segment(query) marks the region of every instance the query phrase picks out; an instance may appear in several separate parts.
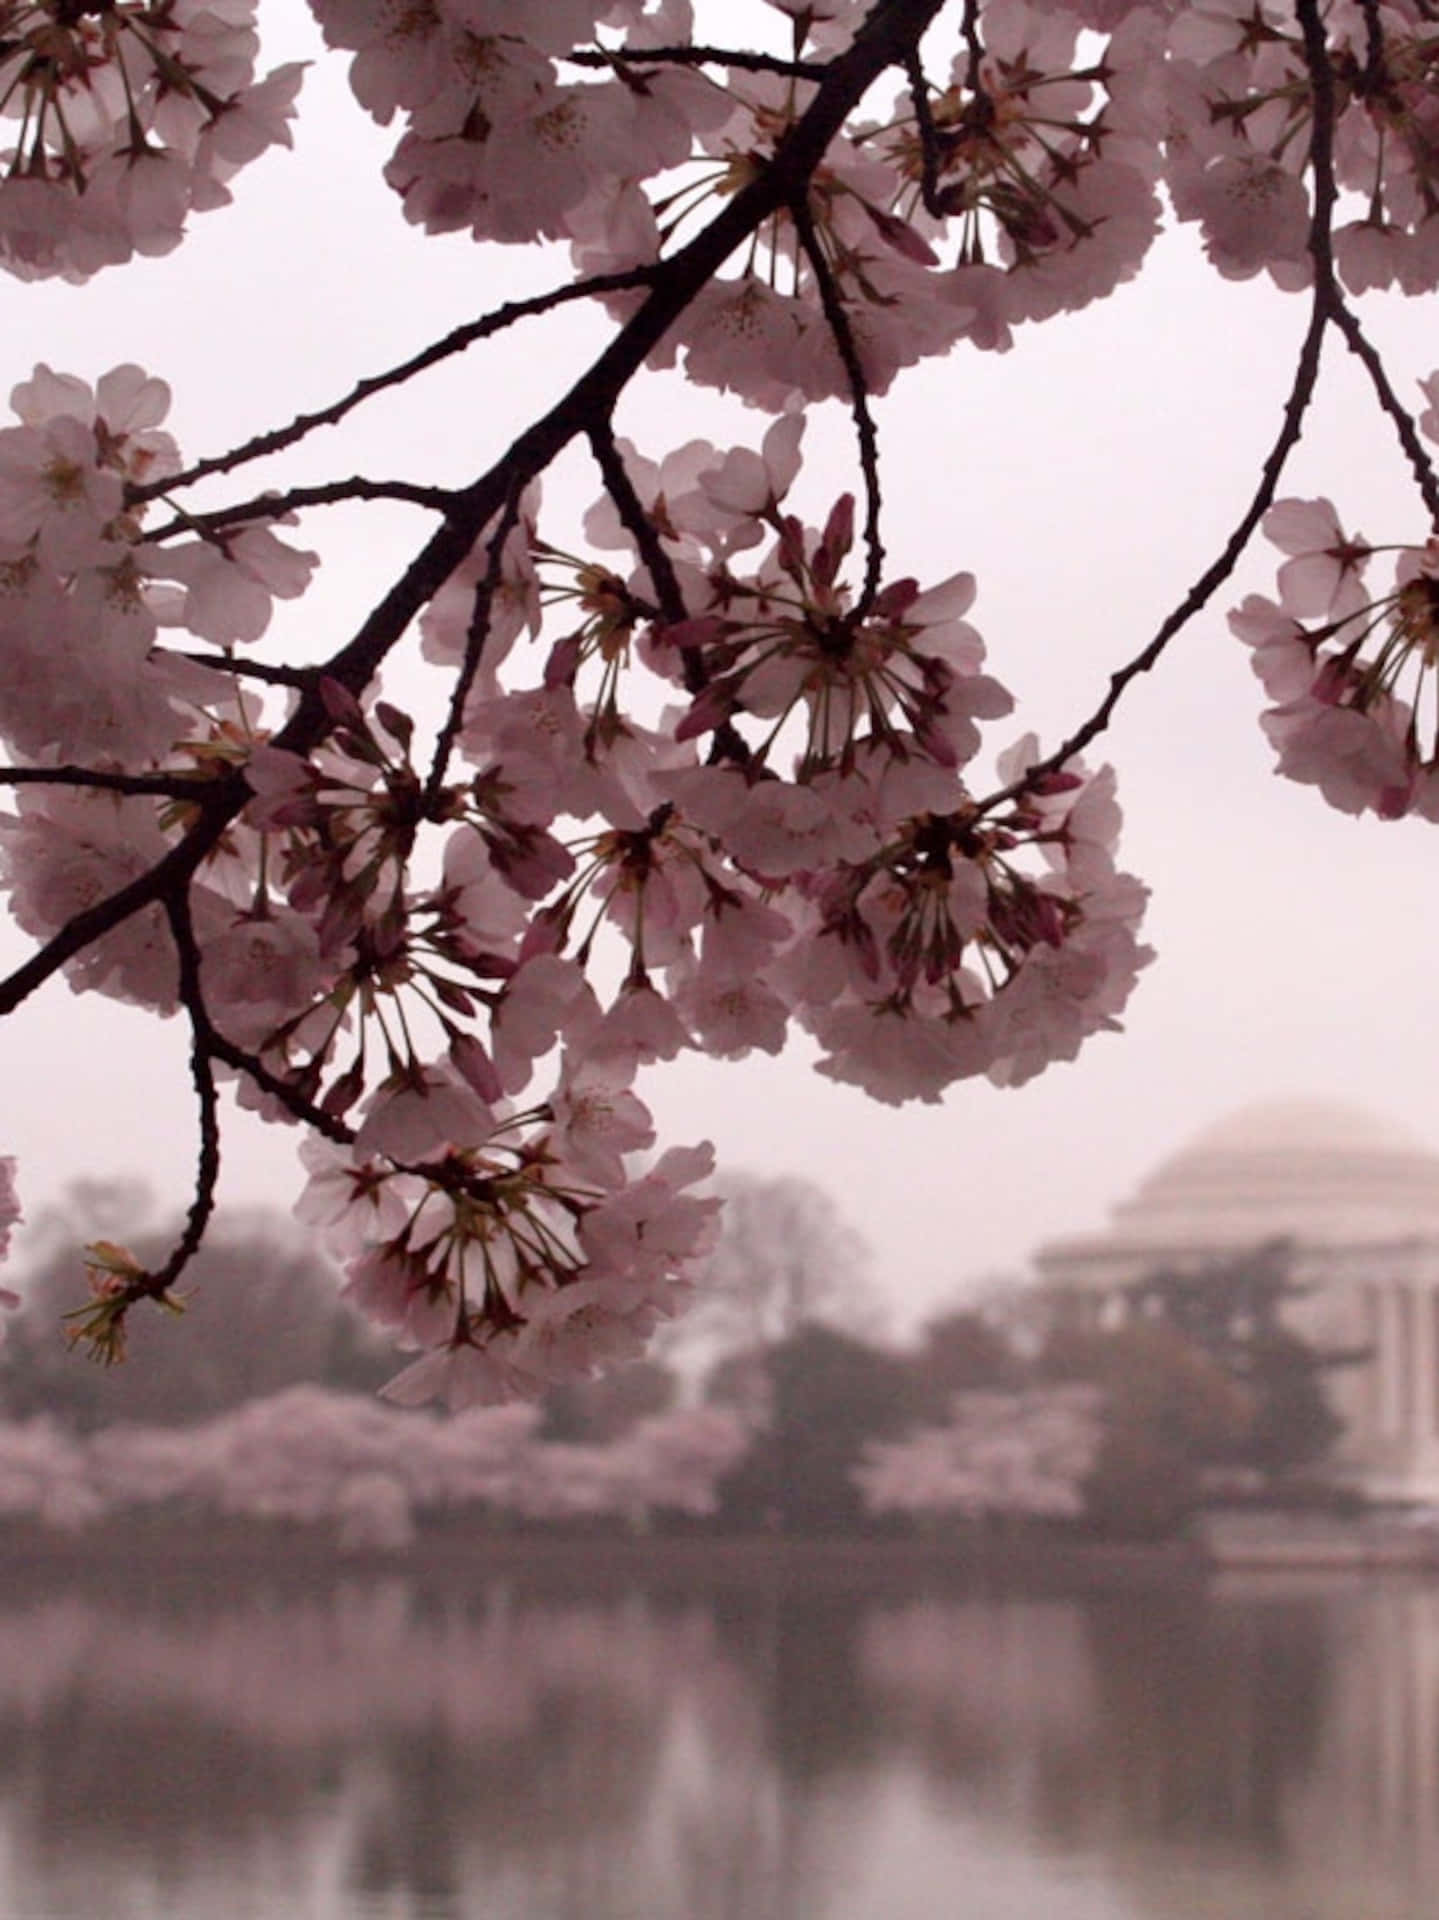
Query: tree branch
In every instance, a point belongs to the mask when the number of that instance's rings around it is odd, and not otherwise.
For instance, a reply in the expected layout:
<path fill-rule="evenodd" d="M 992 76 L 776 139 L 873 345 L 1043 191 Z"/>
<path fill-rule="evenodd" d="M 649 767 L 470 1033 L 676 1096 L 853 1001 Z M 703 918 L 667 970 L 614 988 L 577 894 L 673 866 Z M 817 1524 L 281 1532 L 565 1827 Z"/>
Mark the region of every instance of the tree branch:
<path fill-rule="evenodd" d="M 232 1042 L 209 1021 L 207 1016 L 205 1034 L 206 1045 L 212 1057 L 251 1079 L 260 1089 L 280 1102 L 293 1117 L 339 1146 L 353 1144 L 356 1130 L 301 1095 L 287 1080 L 268 1069 L 258 1056 Z"/>
<path fill-rule="evenodd" d="M 202 513 L 180 512 L 168 523 L 145 536 L 147 544 L 159 543 L 178 535 L 198 533 L 207 536 L 220 535 L 234 527 L 255 520 L 274 520 L 294 510 L 359 501 L 398 501 L 441 513 L 449 509 L 456 490 L 401 481 L 376 481 L 357 475 L 346 480 L 262 494 L 248 501 Z"/>
<path fill-rule="evenodd" d="M 361 385 L 343 402 L 130 496 L 136 502 L 291 444 L 314 426 L 333 423 L 369 395 L 512 321 L 597 292 L 648 285 L 647 299 L 567 393 L 521 435 L 486 473 L 457 495 L 446 518 L 350 640 L 324 665 L 271 745 L 306 757 L 334 725 L 317 688 L 320 677 L 331 678 L 358 697 L 417 613 L 464 559 L 482 529 L 511 495 L 542 473 L 576 436 L 609 419 L 621 392 L 699 292 L 736 250 L 779 208 L 793 205 L 849 113 L 882 73 L 907 59 L 944 0 L 880 0 L 847 50 L 830 64 L 812 102 L 782 139 L 770 161 L 680 251 L 652 267 L 619 276 L 599 276 L 535 300 L 518 302 L 454 334 L 401 369 Z M 248 799 L 249 788 L 240 773 L 215 783 L 201 819 L 163 859 L 116 893 L 72 918 L 31 959 L 0 982 L 0 1015 L 10 1012 L 69 959 L 135 912 L 186 884 Z"/>
<path fill-rule="evenodd" d="M 797 199 L 790 209 L 802 247 L 815 277 L 825 317 L 850 384 L 851 404 L 866 499 L 864 534 L 866 553 L 865 576 L 860 598 L 848 617 L 851 625 L 857 627 L 868 615 L 880 588 L 885 554 L 881 532 L 882 503 L 879 474 L 877 434 L 868 401 L 868 389 L 850 322 L 833 276 L 821 248 L 807 201 Z"/>
<path fill-rule="evenodd" d="M 129 774 L 66 765 L 53 767 L 0 768 L 0 786 L 61 785 L 133 795 L 154 795 L 187 801 L 210 789 L 212 782 L 208 775 L 164 774 Z"/>
<path fill-rule="evenodd" d="M 166 1293 L 201 1246 L 213 1212 L 220 1169 L 220 1131 L 217 1094 L 210 1051 L 205 1036 L 210 1025 L 200 978 L 200 956 L 187 903 L 183 898 L 171 898 L 165 905 L 177 956 L 180 1000 L 191 1022 L 190 1068 L 197 1099 L 200 1136 L 195 1191 L 181 1235 L 163 1266 L 146 1276 L 148 1292 L 158 1299 Z"/>
<path fill-rule="evenodd" d="M 156 864 L 111 895 L 72 917 L 28 960 L 0 982 L 0 1017 L 9 1014 L 67 962 L 136 912 L 159 901 L 181 897 L 194 872 L 223 835 L 228 823 L 247 801 L 250 792 L 241 774 L 233 773 L 205 783 L 207 791 L 196 798 L 204 817 Z"/>
<path fill-rule="evenodd" d="M 787 58 L 749 50 L 702 45 L 680 45 L 654 48 L 598 48 L 576 49 L 559 57 L 567 64 L 590 68 L 611 69 L 662 65 L 692 67 L 707 65 L 725 65 L 742 71 L 771 74 L 781 77 L 822 81 L 828 70 L 828 63 Z"/>
<path fill-rule="evenodd" d="M 460 326 L 397 366 L 359 381 L 345 397 L 320 410 L 298 416 L 285 427 L 259 434 L 229 453 L 200 461 L 176 475 L 128 490 L 129 501 L 138 504 L 285 449 L 320 427 L 337 424 L 362 403 L 522 320 L 544 314 L 583 299 L 647 286 L 656 270 L 651 264 L 619 272 L 592 276 L 537 295 L 507 303 L 476 320 Z"/>
<path fill-rule="evenodd" d="M 1329 318 L 1366 369 L 1380 407 L 1391 421 L 1432 521 L 1439 525 L 1439 483 L 1432 460 L 1420 437 L 1413 415 L 1398 398 L 1389 379 L 1382 357 L 1367 337 L 1357 316 L 1352 310 L 1337 284 L 1331 281 L 1330 291 L 1332 298 Z"/>
<path fill-rule="evenodd" d="M 432 816 L 454 745 L 463 723 L 464 711 L 489 633 L 494 596 L 501 579 L 504 547 L 518 521 L 523 488 L 517 485 L 509 496 L 487 548 L 485 573 L 476 587 L 466 639 L 465 655 L 452 692 L 445 720 L 438 736 L 423 793 L 423 807 L 426 817 Z"/>
<path fill-rule="evenodd" d="M 905 61 L 905 70 L 920 143 L 921 163 L 921 199 L 926 211 L 937 219 L 946 217 L 940 198 L 939 175 L 939 139 L 930 103 L 928 84 L 917 47 Z"/>

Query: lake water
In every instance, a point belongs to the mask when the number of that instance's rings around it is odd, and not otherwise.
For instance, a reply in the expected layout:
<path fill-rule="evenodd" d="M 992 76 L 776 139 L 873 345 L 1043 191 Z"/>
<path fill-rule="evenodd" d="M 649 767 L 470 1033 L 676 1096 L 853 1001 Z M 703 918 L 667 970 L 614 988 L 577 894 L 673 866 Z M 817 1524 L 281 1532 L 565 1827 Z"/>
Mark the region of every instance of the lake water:
<path fill-rule="evenodd" d="M 1225 1581 L 1034 1597 L 849 1580 L 823 1568 L 658 1586 L 631 1573 L 592 1581 L 574 1554 L 536 1584 L 522 1568 L 319 1579 L 36 1579 L 0 1591 L 0 1920 L 817 1920 L 1432 1920 L 1439 1907 L 1439 1587 L 1393 1580 Z"/>

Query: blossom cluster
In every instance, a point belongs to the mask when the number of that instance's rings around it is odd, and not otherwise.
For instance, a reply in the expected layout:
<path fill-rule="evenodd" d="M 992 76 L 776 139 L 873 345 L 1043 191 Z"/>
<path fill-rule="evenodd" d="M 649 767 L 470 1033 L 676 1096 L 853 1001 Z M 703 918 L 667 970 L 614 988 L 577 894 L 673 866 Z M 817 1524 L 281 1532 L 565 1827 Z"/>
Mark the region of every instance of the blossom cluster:
<path fill-rule="evenodd" d="M 253 738 L 253 711 L 226 665 L 231 648 L 264 634 L 274 599 L 302 592 L 315 558 L 281 542 L 262 518 L 220 533 L 188 530 L 162 542 L 148 541 L 134 491 L 179 470 L 178 450 L 160 424 L 169 408 L 169 388 L 131 364 L 113 369 L 95 386 L 40 365 L 10 396 L 19 425 L 0 430 L 0 731 L 18 765 L 174 772 L 199 782 L 245 755 Z M 161 857 L 173 840 L 162 809 L 119 788 L 102 796 L 60 785 L 24 789 L 0 826 L 13 915 L 24 930 L 41 940 Z M 159 908 L 152 908 L 77 957 L 71 979 L 165 1012 L 176 1005 L 176 967 Z M 196 893 L 191 912 L 224 953 L 253 903 L 243 863 L 232 862 Z M 172 628 L 204 646 L 200 658 L 158 644 L 161 632 Z M 247 997 L 264 990 L 252 971 Z"/>
<path fill-rule="evenodd" d="M 181 241 L 188 215 L 227 203 L 229 179 L 269 147 L 290 142 L 289 128 L 303 69 L 292 62 L 256 81 L 255 0 L 227 0 L 221 7 L 198 0 L 126 0 L 99 6 L 62 5 L 61 0 L 4 0 L 0 7 L 0 114 L 17 125 L 13 142 L 0 130 L 0 263 L 24 279 L 58 276 L 79 282 L 108 264 L 169 252 Z"/>
<path fill-rule="evenodd" d="M 8 680 L 0 721 L 17 761 L 175 773 L 201 800 L 206 779 L 242 767 L 252 801 L 190 885 L 186 908 L 208 1023 L 265 1070 L 243 1093 L 279 1120 L 309 1111 L 332 1124 L 306 1148 L 312 1177 L 300 1209 L 341 1259 L 353 1297 L 423 1357 L 393 1384 L 397 1397 L 502 1398 L 629 1356 L 687 1298 L 687 1274 L 712 1243 L 716 1202 L 692 1191 L 712 1170 L 708 1150 L 671 1151 L 637 1174 L 654 1129 L 632 1085 L 641 1068 L 692 1046 L 726 1057 L 779 1048 L 794 1018 L 821 1041 L 823 1071 L 888 1099 L 935 1098 L 958 1076 L 1022 1081 L 1116 1017 L 1147 954 L 1136 938 L 1144 890 L 1115 869 L 1113 779 L 1071 766 L 1038 779 L 1032 737 L 999 758 L 1010 797 L 984 806 L 963 779 L 985 721 L 1010 709 L 965 615 L 975 590 L 966 574 L 927 590 L 901 579 L 868 594 L 849 579 L 854 505 L 842 496 L 817 532 L 786 511 L 803 422 L 786 413 L 755 452 L 694 443 L 657 465 L 616 448 L 657 529 L 640 551 L 607 495 L 586 528 L 597 550 L 629 549 L 621 571 L 562 555 L 541 537 L 535 497 L 503 539 L 489 529 L 421 622 L 430 660 L 461 663 L 480 599 L 494 613 L 456 737 L 467 772 L 425 791 L 405 717 L 325 684 L 330 741 L 309 757 L 285 748 L 225 664 L 266 626 L 273 597 L 302 590 L 312 561 L 262 524 L 149 538 L 124 483 L 176 467 L 160 383 L 122 367 L 96 390 L 42 368 L 14 396 L 22 424 L 0 436 L 0 523 L 9 533 Z M 23 790 L 0 841 L 16 919 L 42 940 L 177 846 L 192 814 L 183 797 L 39 784 Z M 181 995 L 175 944 L 158 902 L 71 960 L 71 981 L 166 1011 Z M 637 673 L 690 696 L 658 730 L 635 723 Z M 507 674 L 515 642 L 557 626 L 538 688 Z M 65 645 L 66 616 L 82 657 L 62 680 L 33 669 L 43 646 Z M 597 951 L 620 956 L 607 990 L 588 964 Z M 437 883 L 414 878 L 428 846 L 439 854 Z"/>
<path fill-rule="evenodd" d="M 41 365 L 12 394 L 17 424 L 0 431 L 0 726 L 15 800 L 0 822 L 0 877 L 37 957 L 5 986 L 12 1006 L 50 973 L 187 1022 L 203 1134 L 196 1207 L 168 1265 L 148 1275 L 120 1248 L 95 1254 L 96 1302 L 77 1328 L 113 1355 L 135 1299 L 167 1296 L 207 1221 L 218 1168 L 217 1082 L 271 1121 L 307 1129 L 304 1214 L 341 1262 L 350 1294 L 417 1356 L 391 1391 L 463 1404 L 528 1393 L 631 1354 L 683 1303 L 716 1231 L 706 1146 L 659 1153 L 640 1077 L 688 1048 L 736 1059 L 806 1031 L 825 1074 L 887 1101 L 934 1100 L 969 1075 L 1017 1086 L 1118 1022 L 1142 965 L 1143 886 L 1118 866 L 1115 777 L 1081 758 L 1113 700 L 1058 748 L 994 733 L 1013 705 L 969 619 L 978 587 L 957 553 L 927 582 L 889 567 L 874 400 L 911 363 L 1091 304 L 1137 273 L 1169 203 L 1223 274 L 1315 289 L 1317 324 L 1347 323 L 1346 290 L 1439 285 L 1439 34 L 1419 0 L 973 0 L 772 0 L 773 49 L 703 42 L 688 0 L 312 0 L 363 108 L 400 132 L 385 178 L 424 229 L 568 251 L 579 282 L 494 313 L 336 404 L 187 470 L 168 431 L 165 382 L 128 363 L 90 383 Z M 220 204 L 236 168 L 287 138 L 298 68 L 257 80 L 252 0 L 0 0 L 0 106 L 18 130 L 0 178 L 0 260 L 21 274 L 76 277 L 176 243 L 190 212 Z M 1322 502 L 1273 502 L 1282 443 L 1250 511 L 1286 554 L 1278 604 L 1251 599 L 1235 617 L 1270 692 L 1282 767 L 1351 810 L 1433 811 L 1435 550 L 1402 549 L 1392 590 L 1366 584 L 1371 553 Z M 564 399 L 464 488 L 346 481 L 198 507 L 193 494 L 517 319 L 581 294 L 606 305 L 614 337 Z M 358 630 L 293 660 L 268 653 L 274 604 L 303 595 L 318 557 L 286 536 L 306 509 L 396 496 L 435 519 L 433 534 Z M 746 445 L 694 440 L 650 454 L 616 436 L 616 408 L 631 379 L 673 366 L 771 416 Z M 856 478 L 807 500 L 801 471 L 807 405 L 835 397 L 853 418 Z M 604 486 L 576 541 L 546 512 L 543 475 L 570 443 L 587 442 Z M 433 729 L 378 687 L 393 650 L 414 631 L 446 711 Z M 1381 378 L 1376 385 L 1431 507 L 1439 495 L 1412 422 Z"/>
<path fill-rule="evenodd" d="M 740 272 L 712 280 L 655 352 L 656 365 L 684 354 L 688 377 L 776 408 L 798 389 L 810 400 L 849 393 L 846 366 L 825 314 L 826 281 L 844 305 L 870 389 L 882 392 L 899 369 L 965 339 L 983 347 L 1007 347 L 1015 325 L 1085 306 L 1134 276 L 1160 227 L 1162 187 L 1179 220 L 1197 223 L 1214 266 L 1229 278 L 1265 271 L 1283 288 L 1307 285 L 1314 78 L 1300 20 L 1281 0 L 1221 0 L 1192 7 L 1161 0 L 990 0 L 982 7 L 944 10 L 950 52 L 917 87 L 872 105 L 833 140 L 810 179 L 803 227 L 790 206 L 775 210 Z M 819 78 L 665 59 L 694 35 L 689 0 L 642 12 L 629 0 L 518 8 L 445 0 L 400 14 L 354 0 L 313 0 L 329 44 L 353 53 L 353 91 L 380 123 L 406 122 L 386 177 L 418 225 L 502 242 L 567 239 L 582 272 L 616 272 L 657 261 L 685 239 L 702 210 L 741 190 L 774 158 L 816 97 Z M 1395 284 L 1412 293 L 1439 286 L 1434 79 L 1439 35 L 1415 0 L 1345 1 L 1324 10 L 1326 81 L 1332 91 L 1334 172 L 1343 203 L 1333 239 L 1340 275 L 1354 291 Z M 802 9 L 770 0 L 791 23 L 795 56 L 841 56 L 871 11 L 854 2 Z"/>
<path fill-rule="evenodd" d="M 1278 600 L 1251 594 L 1230 616 L 1231 628 L 1252 651 L 1252 665 L 1272 703 L 1262 720 L 1283 776 L 1319 788 L 1328 802 L 1346 813 L 1439 819 L 1439 687 L 1432 672 L 1439 657 L 1439 539 L 1432 535 L 1420 546 L 1373 547 L 1359 534 L 1346 534 L 1331 500 L 1281 500 L 1265 515 L 1264 533 L 1287 557 L 1277 571 Z M 1383 565 L 1383 583 L 1370 577 Z"/>

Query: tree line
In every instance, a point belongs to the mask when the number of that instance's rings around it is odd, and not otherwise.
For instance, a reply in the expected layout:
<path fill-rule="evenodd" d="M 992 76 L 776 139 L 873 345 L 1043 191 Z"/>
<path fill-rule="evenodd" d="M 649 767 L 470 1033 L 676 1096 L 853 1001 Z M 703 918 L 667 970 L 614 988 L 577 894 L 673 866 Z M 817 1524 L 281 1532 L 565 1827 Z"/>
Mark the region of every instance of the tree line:
<path fill-rule="evenodd" d="M 503 1476 L 462 1481 L 477 1505 L 533 1524 L 622 1522 L 774 1535 L 821 1535 L 1031 1524 L 1103 1538 L 1166 1538 L 1213 1502 L 1306 1501 L 1333 1495 L 1325 1468 L 1341 1430 L 1325 1377 L 1364 1356 L 1316 1349 L 1284 1317 L 1297 1289 L 1289 1247 L 1276 1241 L 1192 1272 L 1155 1270 L 1132 1289 L 1120 1324 L 1080 1327 L 1032 1290 L 940 1312 L 906 1345 L 886 1339 L 861 1248 L 821 1191 L 800 1180 L 731 1181 L 727 1228 L 698 1314 L 656 1355 L 597 1378 L 553 1387 L 530 1417 L 506 1425 L 501 1453 L 524 1440 L 532 1479 L 546 1461 L 576 1480 L 574 1499 L 511 1498 Z M 268 1214 L 240 1215 L 197 1260 L 182 1350 L 152 1326 L 119 1366 L 100 1368 L 69 1348 L 65 1317 L 80 1291 L 70 1248 L 75 1209 L 100 1223 L 127 1197 L 100 1190 L 75 1194 L 67 1219 L 45 1224 L 0 1356 L 0 1421 L 101 1443 L 111 1428 L 219 1431 L 217 1424 L 310 1384 L 334 1395 L 280 1421 L 287 1433 L 341 1454 L 356 1444 L 342 1396 L 370 1401 L 393 1369 L 393 1357 L 338 1291 L 333 1270 Z M 493 1452 L 484 1409 L 458 1425 Z M 418 1459 L 403 1499 L 425 1505 Z"/>

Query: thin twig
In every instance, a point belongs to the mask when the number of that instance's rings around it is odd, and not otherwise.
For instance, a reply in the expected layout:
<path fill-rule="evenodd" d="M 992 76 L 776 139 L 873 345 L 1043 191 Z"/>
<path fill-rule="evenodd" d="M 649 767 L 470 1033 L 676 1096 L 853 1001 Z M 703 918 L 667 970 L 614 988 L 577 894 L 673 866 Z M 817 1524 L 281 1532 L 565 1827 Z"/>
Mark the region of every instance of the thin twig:
<path fill-rule="evenodd" d="M 494 598 L 502 575 L 504 547 L 518 520 L 524 484 L 516 484 L 507 500 L 487 548 L 485 572 L 475 590 L 463 661 L 456 679 L 445 720 L 437 739 L 423 794 L 422 808 L 426 817 L 432 816 L 463 721 L 469 694 L 480 665 L 489 632 Z"/>
<path fill-rule="evenodd" d="M 945 210 L 940 199 L 939 172 L 939 140 L 929 97 L 929 84 L 924 73 L 919 51 L 915 48 L 905 62 L 905 70 L 920 143 L 921 163 L 921 199 L 926 211 L 936 218 L 945 218 Z"/>
<path fill-rule="evenodd" d="M 441 513 L 450 509 L 456 490 L 401 481 L 378 481 L 355 475 L 346 480 L 267 493 L 247 501 L 201 513 L 182 512 L 163 526 L 146 534 L 146 544 L 158 543 L 185 533 L 218 536 L 249 521 L 277 519 L 292 511 L 359 501 L 398 501 Z"/>
<path fill-rule="evenodd" d="M 770 55 L 755 51 L 703 45 L 681 45 L 655 48 L 596 48 L 577 49 L 559 57 L 566 63 L 583 67 L 612 69 L 617 67 L 725 65 L 743 71 L 772 74 L 781 77 L 820 81 L 826 76 L 829 63 Z"/>
<path fill-rule="evenodd" d="M 345 397 L 320 410 L 296 416 L 287 426 L 258 435 L 228 453 L 198 462 L 179 474 L 130 490 L 128 497 L 134 504 L 143 502 L 290 447 L 318 427 L 337 424 L 359 405 L 520 321 L 549 312 L 576 301 L 615 292 L 648 287 L 657 268 L 652 264 L 613 273 L 596 275 L 535 296 L 509 302 L 474 321 L 463 324 L 397 366 L 359 381 Z"/>
<path fill-rule="evenodd" d="M 200 955 L 186 899 L 170 898 L 165 906 L 177 957 L 180 1001 L 189 1016 L 191 1031 L 190 1068 L 198 1106 L 199 1146 L 194 1195 L 180 1237 L 163 1266 L 147 1276 L 147 1291 L 157 1298 L 165 1294 L 200 1248 L 213 1213 L 220 1168 L 220 1129 L 217 1092 L 210 1049 L 205 1038 L 210 1024 L 203 997 L 200 973 Z"/>
<path fill-rule="evenodd" d="M 60 785 L 135 795 L 154 795 L 187 801 L 211 788 L 210 775 L 188 775 L 180 773 L 130 774 L 65 765 L 53 767 L 0 768 L 0 786 Z"/>
<path fill-rule="evenodd" d="M 868 399 L 868 388 L 850 321 L 833 275 L 821 248 L 807 200 L 796 198 L 790 208 L 800 242 L 816 281 L 825 317 L 851 388 L 851 405 L 866 501 L 863 536 L 866 550 L 865 574 L 862 593 L 847 619 L 856 627 L 868 616 L 881 585 L 885 553 L 881 530 L 882 503 L 878 461 L 878 438 Z"/>
<path fill-rule="evenodd" d="M 212 654 L 189 650 L 167 648 L 160 650 L 165 657 L 187 661 L 217 672 L 230 674 L 239 678 L 249 678 L 268 684 L 282 686 L 303 692 L 313 690 L 320 673 L 319 668 L 295 668 L 239 658 L 232 655 Z"/>
<path fill-rule="evenodd" d="M 1413 416 L 1398 398 L 1389 379 L 1382 357 L 1364 333 L 1361 323 L 1336 283 L 1331 282 L 1332 303 L 1329 317 L 1366 369 L 1380 408 L 1390 418 L 1432 521 L 1439 525 L 1439 481 L 1431 458 L 1421 439 Z"/>

